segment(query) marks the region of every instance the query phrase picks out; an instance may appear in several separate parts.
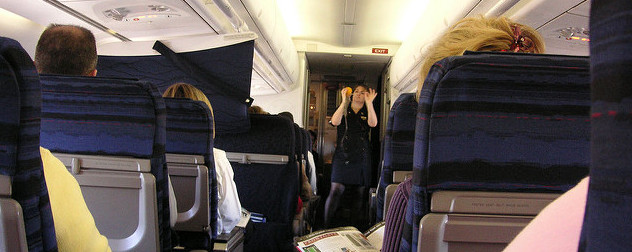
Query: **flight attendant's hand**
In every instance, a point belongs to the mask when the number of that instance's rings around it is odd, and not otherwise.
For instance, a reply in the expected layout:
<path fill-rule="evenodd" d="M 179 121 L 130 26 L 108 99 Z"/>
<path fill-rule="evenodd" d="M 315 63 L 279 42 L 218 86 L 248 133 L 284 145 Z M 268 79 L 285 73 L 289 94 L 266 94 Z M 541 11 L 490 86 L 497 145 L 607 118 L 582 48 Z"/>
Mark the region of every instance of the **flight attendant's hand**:
<path fill-rule="evenodd" d="M 350 87 L 346 87 L 341 90 L 342 102 L 343 103 L 344 103 L 350 100 L 349 99 L 352 93 L 352 89 Z"/>
<path fill-rule="evenodd" d="M 368 104 L 373 102 L 377 95 L 377 94 L 376 90 L 369 88 L 368 92 L 364 92 L 365 99 L 365 103 Z"/>

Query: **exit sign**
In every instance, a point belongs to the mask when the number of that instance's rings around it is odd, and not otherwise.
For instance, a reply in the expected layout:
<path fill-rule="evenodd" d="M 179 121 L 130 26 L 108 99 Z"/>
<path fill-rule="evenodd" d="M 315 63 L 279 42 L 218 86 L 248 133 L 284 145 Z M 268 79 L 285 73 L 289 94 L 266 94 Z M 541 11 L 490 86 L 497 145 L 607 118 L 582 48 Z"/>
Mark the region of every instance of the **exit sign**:
<path fill-rule="evenodd" d="M 388 49 L 384 48 L 372 48 L 372 53 L 377 54 L 388 54 Z"/>

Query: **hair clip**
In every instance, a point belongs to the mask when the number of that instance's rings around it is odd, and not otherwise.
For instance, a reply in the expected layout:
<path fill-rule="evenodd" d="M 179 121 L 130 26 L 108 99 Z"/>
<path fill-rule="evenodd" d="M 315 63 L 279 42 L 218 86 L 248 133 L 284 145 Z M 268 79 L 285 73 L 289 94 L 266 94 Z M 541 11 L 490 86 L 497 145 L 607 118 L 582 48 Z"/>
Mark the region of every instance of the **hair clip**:
<path fill-rule="evenodd" d="M 519 26 L 515 25 L 512 25 L 511 28 L 512 28 L 514 40 L 510 47 L 509 51 L 516 52 L 533 52 L 534 48 L 534 44 L 532 40 L 528 37 L 522 36 L 522 32 Z"/>

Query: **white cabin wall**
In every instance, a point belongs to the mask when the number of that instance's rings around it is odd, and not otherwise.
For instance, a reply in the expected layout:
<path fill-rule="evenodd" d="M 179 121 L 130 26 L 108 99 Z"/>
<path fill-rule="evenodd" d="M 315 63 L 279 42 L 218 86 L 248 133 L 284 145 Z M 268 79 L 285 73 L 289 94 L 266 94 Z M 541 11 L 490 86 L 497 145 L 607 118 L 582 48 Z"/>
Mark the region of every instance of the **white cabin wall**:
<path fill-rule="evenodd" d="M 297 85 L 293 85 L 293 89 L 279 94 L 269 95 L 253 96 L 254 100 L 253 105 L 259 106 L 264 110 L 272 114 L 277 114 L 286 111 L 292 113 L 294 120 L 299 126 L 304 127 L 304 119 L 305 101 L 308 99 L 305 96 L 308 85 L 309 78 L 306 57 L 304 52 L 298 52 L 299 64 L 299 68 L 300 70 Z"/>
<path fill-rule="evenodd" d="M 41 25 L 21 16 L 7 10 L 0 8 L 0 36 L 7 37 L 18 41 L 31 57 L 32 59 L 34 56 L 35 48 L 40 35 L 46 27 Z"/>
<path fill-rule="evenodd" d="M 443 1 L 432 1 L 428 4 L 426 9 L 421 13 L 422 17 L 403 43 L 393 58 L 390 68 L 389 74 L 391 85 L 404 93 L 414 91 L 419 81 L 417 77 L 419 74 L 419 65 L 428 49 L 428 46 L 450 26 L 462 18 L 480 2 L 479 0 L 445 0 Z"/>

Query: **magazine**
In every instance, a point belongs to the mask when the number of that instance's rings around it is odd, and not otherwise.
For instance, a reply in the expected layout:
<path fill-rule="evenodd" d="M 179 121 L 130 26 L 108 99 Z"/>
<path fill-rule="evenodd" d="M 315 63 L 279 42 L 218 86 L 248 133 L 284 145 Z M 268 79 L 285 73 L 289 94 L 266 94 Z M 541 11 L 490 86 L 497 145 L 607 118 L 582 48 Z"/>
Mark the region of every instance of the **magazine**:
<path fill-rule="evenodd" d="M 380 251 L 382 246 L 382 241 L 384 229 L 384 222 L 380 222 L 372 227 L 364 234 L 354 227 L 342 227 L 323 230 L 319 231 L 300 237 L 295 238 L 295 243 L 296 247 L 299 251 L 310 252 L 330 252 L 337 251 L 350 252 L 373 251 Z"/>

